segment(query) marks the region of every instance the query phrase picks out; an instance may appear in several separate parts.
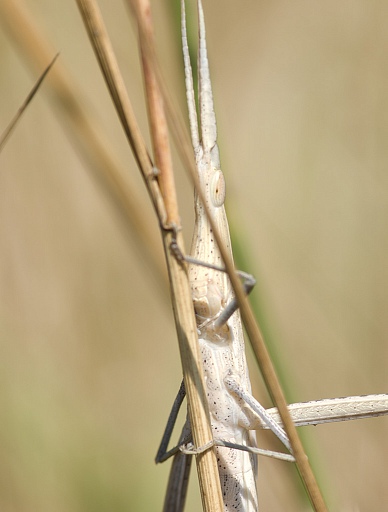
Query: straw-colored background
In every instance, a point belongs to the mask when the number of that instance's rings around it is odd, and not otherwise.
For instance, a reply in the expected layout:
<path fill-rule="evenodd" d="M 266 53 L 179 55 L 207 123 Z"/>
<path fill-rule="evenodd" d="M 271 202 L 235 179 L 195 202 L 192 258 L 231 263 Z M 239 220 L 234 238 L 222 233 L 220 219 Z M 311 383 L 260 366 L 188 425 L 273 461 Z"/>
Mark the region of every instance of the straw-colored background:
<path fill-rule="evenodd" d="M 387 391 L 387 217 L 388 55 L 387 3 L 368 0 L 348 2 L 213 2 L 204 1 L 222 161 L 228 184 L 228 209 L 243 258 L 238 264 L 258 277 L 258 286 L 253 295 L 265 333 L 283 373 L 288 399 L 294 401 Z M 90 171 L 72 147 L 47 98 L 44 85 L 0 157 L 1 328 L 0 363 L 0 510 L 5 512 L 100 511 L 160 511 L 170 463 L 156 467 L 153 459 L 181 373 L 168 294 L 161 290 L 134 240 Z M 387 418 L 304 429 L 304 440 L 329 505 L 332 511 L 381 511 L 387 509 Z M 154 250 L 163 258 L 156 222 L 85 34 L 75 2 L 27 1 L 27 7 L 82 90 L 84 103 L 136 184 L 155 232 Z M 144 134 L 147 130 L 135 36 L 122 2 L 100 1 Z M 31 74 L 26 62 L 3 30 L 0 34 L 1 131 L 17 109 L 39 73 Z M 259 481 L 261 510 L 308 511 L 291 465 L 261 459 Z M 153 2 L 160 58 L 170 87 L 183 110 L 184 102 L 176 1 Z M 176 166 L 182 218 L 188 243 L 192 224 L 192 190 L 177 160 Z M 254 362 L 250 367 L 256 395 L 269 406 Z M 186 511 L 200 510 L 196 487 L 192 488 Z"/>

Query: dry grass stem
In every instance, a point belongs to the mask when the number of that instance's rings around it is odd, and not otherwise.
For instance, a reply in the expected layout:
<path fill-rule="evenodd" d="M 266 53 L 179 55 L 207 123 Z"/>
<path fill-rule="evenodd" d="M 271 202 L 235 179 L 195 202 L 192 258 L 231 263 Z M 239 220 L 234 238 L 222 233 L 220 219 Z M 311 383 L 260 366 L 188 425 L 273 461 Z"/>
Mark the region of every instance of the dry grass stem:
<path fill-rule="evenodd" d="M 100 12 L 96 2 L 81 0 L 77 0 L 77 3 L 99 64 L 118 115 L 133 152 L 135 158 L 144 179 L 152 201 L 160 222 L 165 223 L 166 215 L 165 209 L 153 169 L 153 165 L 140 130 L 118 66 L 117 60 Z"/>
<path fill-rule="evenodd" d="M 59 55 L 58 53 L 52 60 L 41 75 L 36 82 L 28 95 L 7 127 L 4 131 L 0 138 L 0 153 L 3 148 L 7 140 L 13 131 L 28 106 L 39 89 L 45 78 L 55 62 Z"/>
<path fill-rule="evenodd" d="M 163 98 L 160 91 L 154 69 L 154 60 L 150 59 L 146 50 L 148 46 L 154 47 L 154 38 L 150 4 L 143 0 L 136 1 L 136 14 L 139 30 L 139 41 L 148 111 L 148 115 L 152 140 L 154 156 L 157 168 L 160 172 L 160 177 L 159 181 L 162 193 L 165 201 L 167 214 L 167 224 L 179 226 L 180 222 L 174 179 L 172 168 L 172 163 L 167 124 L 164 109 Z"/>
<path fill-rule="evenodd" d="M 209 442 L 212 438 L 197 337 L 197 332 L 192 303 L 191 292 L 185 265 L 177 260 L 170 250 L 171 243 L 177 237 L 178 245 L 183 248 L 183 241 L 180 231 L 180 224 L 168 140 L 167 127 L 164 116 L 163 103 L 155 78 L 152 62 L 143 51 L 144 76 L 156 163 L 160 176 L 155 177 L 142 139 L 130 103 L 101 14 L 96 3 L 92 1 L 77 0 L 93 47 L 121 120 L 137 159 L 155 208 L 160 223 L 170 279 L 172 298 L 181 356 L 194 440 L 197 446 L 202 446 Z M 202 495 L 204 510 L 210 512 L 220 510 L 222 503 L 216 460 L 213 451 L 209 450 L 197 457 L 197 465 Z M 149 45 L 152 31 L 150 23 L 149 6 L 141 4 L 135 10 L 141 35 L 146 37 Z M 159 180 L 163 185 L 163 198 L 158 185 Z M 144 38 L 140 36 L 141 48 L 145 47 Z"/>
<path fill-rule="evenodd" d="M 185 384 L 187 394 L 193 439 L 196 446 L 202 446 L 212 439 L 200 354 L 198 349 L 197 330 L 193 312 L 190 286 L 186 271 L 170 252 L 171 233 L 164 230 L 163 237 L 171 283 L 173 304 L 178 332 L 183 328 L 182 318 L 184 318 L 190 330 L 194 327 L 195 334 L 192 341 L 186 340 L 186 335 L 183 330 L 178 336 Z M 166 206 L 168 223 L 178 227 L 180 226 L 170 150 L 169 144 L 167 124 L 164 111 L 163 99 L 156 76 L 155 65 L 156 59 L 152 58 L 146 48 L 150 48 L 154 51 L 154 38 L 150 6 L 148 0 L 141 0 L 131 3 L 137 19 L 149 118 L 156 165 L 160 172 L 160 183 Z M 209 450 L 197 456 L 196 458 L 202 502 L 204 511 L 216 511 L 222 509 L 222 499 L 216 460 L 213 450 Z M 183 240 L 180 230 L 176 234 L 179 245 L 184 252 Z"/>
<path fill-rule="evenodd" d="M 169 269 L 172 291 L 173 304 L 178 330 L 183 326 L 181 319 L 187 317 L 187 325 L 194 328 L 193 340 L 189 343 L 185 342 L 186 335 L 183 331 L 179 337 L 179 341 L 184 378 L 187 395 L 193 439 L 196 446 L 202 446 L 212 439 L 212 435 L 202 369 L 201 357 L 198 348 L 197 329 L 192 306 L 191 289 L 186 271 L 170 252 L 171 233 L 166 230 L 163 234 L 164 245 Z M 148 48 L 155 49 L 151 11 L 148 0 L 137 0 L 134 4 L 139 30 L 139 37 L 150 126 L 153 144 L 156 165 L 160 172 L 160 183 L 166 206 L 167 222 L 179 227 L 180 223 L 169 142 L 167 123 L 164 110 L 164 101 L 159 87 L 154 64 L 156 60 L 149 57 Z M 223 503 L 215 454 L 213 450 L 209 450 L 196 457 L 198 475 L 202 501 L 204 511 L 217 511 L 222 509 Z M 179 246 L 184 250 L 183 239 L 179 230 L 176 234 Z"/>

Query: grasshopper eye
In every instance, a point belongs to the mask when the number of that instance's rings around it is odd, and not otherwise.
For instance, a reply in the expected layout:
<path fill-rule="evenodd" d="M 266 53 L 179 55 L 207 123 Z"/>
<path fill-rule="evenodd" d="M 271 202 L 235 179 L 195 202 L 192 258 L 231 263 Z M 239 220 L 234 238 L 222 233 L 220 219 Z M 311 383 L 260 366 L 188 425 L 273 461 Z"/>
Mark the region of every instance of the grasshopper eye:
<path fill-rule="evenodd" d="M 221 170 L 216 170 L 212 179 L 210 191 L 211 193 L 211 199 L 214 206 L 219 207 L 223 205 L 225 200 L 225 195 L 226 191 L 225 180 L 223 174 Z"/>

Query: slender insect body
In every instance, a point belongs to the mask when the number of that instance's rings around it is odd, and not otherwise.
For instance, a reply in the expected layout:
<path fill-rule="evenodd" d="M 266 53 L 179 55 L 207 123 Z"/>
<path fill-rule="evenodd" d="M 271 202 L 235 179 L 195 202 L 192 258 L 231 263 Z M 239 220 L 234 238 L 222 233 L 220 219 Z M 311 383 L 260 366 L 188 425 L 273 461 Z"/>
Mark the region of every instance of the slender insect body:
<path fill-rule="evenodd" d="M 221 269 L 224 265 L 203 204 L 195 192 L 195 224 L 189 264 L 189 276 L 197 325 L 211 425 L 214 441 L 230 443 L 234 446 L 214 446 L 218 467 L 225 512 L 258 512 L 258 501 L 256 485 L 257 469 L 257 453 L 246 451 L 246 447 L 257 448 L 255 429 L 270 428 L 291 452 L 291 447 L 276 410 L 266 411 L 251 394 L 251 387 L 246 359 L 242 325 L 239 311 L 230 308 L 234 295 L 228 276 Z M 228 223 L 224 207 L 225 193 L 225 182 L 220 163 L 219 153 L 216 141 L 217 133 L 206 47 L 205 29 L 201 2 L 198 0 L 199 36 L 198 69 L 199 73 L 199 110 L 202 137 L 200 141 L 194 94 L 193 80 L 187 43 L 184 0 L 181 0 L 182 12 L 182 38 L 185 69 L 186 91 L 191 133 L 199 184 L 210 215 L 231 257 L 232 253 Z M 351 418 L 360 418 L 388 413 L 388 395 L 377 395 L 372 397 L 352 397 L 291 405 L 290 410 L 296 425 L 314 424 Z M 164 511 L 182 512 L 184 506 L 190 462 L 190 450 L 176 453 L 174 449 L 170 453 L 175 453 Z M 190 423 L 187 419 L 178 444 L 185 445 L 190 439 Z M 165 433 L 156 460 L 163 461 L 170 434 Z M 174 406 L 169 421 L 177 418 Z M 178 401 L 178 409 L 182 402 L 184 394 Z"/>
<path fill-rule="evenodd" d="M 192 264 L 189 268 L 189 277 L 191 284 L 197 323 L 211 423 L 214 438 L 246 446 L 256 446 L 255 432 L 248 432 L 250 422 L 245 413 L 244 405 L 240 399 L 232 394 L 226 387 L 225 378 L 231 374 L 249 394 L 251 390 L 246 360 L 242 326 L 239 311 L 235 312 L 225 324 L 215 327 L 215 321 L 233 297 L 232 289 L 227 275 L 223 272 Z M 191 132 L 200 185 L 211 216 L 231 256 L 232 252 L 228 223 L 224 207 L 225 193 L 225 180 L 221 169 L 218 147 L 216 142 L 217 132 L 206 46 L 205 31 L 202 8 L 199 2 L 199 67 L 199 99 L 202 141 L 200 141 L 194 98 L 190 61 L 188 56 L 184 14 L 182 20 L 183 46 L 187 94 Z M 222 447 L 215 447 L 225 511 L 231 510 L 249 512 L 257 511 L 256 473 L 257 460 L 255 455 L 239 450 Z M 202 262 L 223 267 L 223 262 L 204 208 L 197 193 L 195 199 L 195 226 L 191 251 L 191 257 Z"/>
<path fill-rule="evenodd" d="M 245 356 L 243 336 L 239 312 L 235 312 L 228 322 L 216 328 L 214 322 L 233 295 L 226 274 L 208 268 L 191 265 L 190 270 L 190 280 L 192 284 L 194 305 L 199 333 L 199 340 L 212 429 L 214 438 L 226 440 L 239 445 L 256 446 L 255 433 L 247 430 L 251 423 L 245 412 L 246 408 L 244 403 L 230 393 L 225 384 L 225 378 L 231 374 L 249 393 L 251 389 Z M 216 451 L 219 474 L 225 510 L 248 511 L 257 511 L 256 474 L 256 456 L 239 450 L 217 447 Z M 212 264 L 219 264 L 220 256 L 216 245 L 207 226 L 206 218 L 199 216 L 201 220 L 198 224 L 194 239 L 192 256 Z M 216 205 L 214 218 L 219 218 L 220 227 L 228 227 L 223 205 Z M 208 248 L 202 255 L 203 247 Z"/>
<path fill-rule="evenodd" d="M 232 396 L 225 386 L 225 378 L 231 373 L 237 378 L 246 379 L 246 373 L 240 360 L 236 360 L 233 353 L 233 332 L 229 325 L 228 330 L 224 335 L 221 340 L 213 341 L 212 336 L 200 337 L 199 342 L 203 363 L 205 380 L 213 434 L 214 438 L 226 440 L 236 444 L 248 446 L 255 446 L 255 434 L 247 430 L 251 419 L 246 415 L 243 402 Z M 238 450 L 220 447 L 215 447 L 225 510 L 252 511 L 257 511 L 256 474 L 256 456 L 252 454 Z"/>
<path fill-rule="evenodd" d="M 237 381 L 242 383 L 250 393 L 250 387 L 242 339 L 235 337 L 235 333 L 242 334 L 236 322 L 240 321 L 238 312 L 225 324 L 216 328 L 214 322 L 226 303 L 225 297 L 221 296 L 219 288 L 213 281 L 209 279 L 206 286 L 197 287 L 198 280 L 193 282 L 196 292 L 200 289 L 209 293 L 201 298 L 194 299 L 194 305 L 197 315 L 198 328 L 200 332 L 199 340 L 212 429 L 214 438 L 226 440 L 232 443 L 248 446 L 256 446 L 255 433 L 247 430 L 251 423 L 247 410 L 243 401 L 232 395 L 225 385 L 225 380 L 231 373 Z M 252 454 L 238 450 L 220 447 L 215 447 L 225 510 L 250 511 L 257 511 L 256 474 L 256 456 Z M 206 319 L 203 307 L 198 308 L 198 304 L 208 304 L 213 297 L 218 298 L 218 310 L 208 308 L 209 315 Z M 210 269 L 204 269 L 207 273 Z"/>
<path fill-rule="evenodd" d="M 246 446 L 256 446 L 255 433 L 247 430 L 251 422 L 245 413 L 244 403 L 230 393 L 226 387 L 224 379 L 231 374 L 249 393 L 251 389 L 245 356 L 243 336 L 239 312 L 237 310 L 227 323 L 216 328 L 213 323 L 232 297 L 231 289 L 226 274 L 208 268 L 191 265 L 190 270 L 194 305 L 199 333 L 199 341 L 213 434 L 214 438 Z M 216 453 L 225 510 L 248 511 L 257 511 L 256 474 L 256 456 L 239 450 L 217 447 Z M 220 264 L 219 252 L 207 224 L 206 217 L 199 215 L 193 246 L 192 256 L 208 263 Z M 224 228 L 227 224 L 223 205 L 216 205 L 214 218 L 219 217 L 219 225 Z"/>
<path fill-rule="evenodd" d="M 214 438 L 246 446 L 256 446 L 255 433 L 247 430 L 251 421 L 245 415 L 243 402 L 232 395 L 226 387 L 224 380 L 230 374 L 250 393 L 251 389 L 246 361 L 240 313 L 236 311 L 226 324 L 216 328 L 214 322 L 226 305 L 233 297 L 231 288 L 227 275 L 223 272 L 197 265 L 190 265 L 189 273 L 199 333 L 199 341 L 202 358 L 212 429 Z M 256 476 L 256 455 L 228 448 L 216 447 L 216 452 L 225 512 L 231 510 L 252 512 L 257 510 Z M 228 225 L 224 208 L 225 186 L 222 172 L 219 166 L 217 145 L 209 153 L 205 150 L 196 152 L 197 156 L 202 156 L 197 161 L 200 179 L 203 183 L 204 194 L 213 218 L 231 252 L 231 248 Z M 222 265 L 221 257 L 201 202 L 197 196 L 195 201 L 196 219 L 191 255 L 195 259 L 214 265 Z M 212 154 L 218 156 L 215 163 Z"/>

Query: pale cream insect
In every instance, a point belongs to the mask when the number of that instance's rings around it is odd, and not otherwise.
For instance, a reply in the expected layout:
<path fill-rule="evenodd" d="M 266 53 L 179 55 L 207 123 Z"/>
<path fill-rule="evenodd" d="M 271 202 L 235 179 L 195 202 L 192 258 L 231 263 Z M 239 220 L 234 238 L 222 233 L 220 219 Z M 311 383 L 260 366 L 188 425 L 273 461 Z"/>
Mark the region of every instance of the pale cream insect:
<path fill-rule="evenodd" d="M 280 419 L 275 408 L 265 411 L 252 395 L 245 355 L 243 332 L 239 312 L 235 312 L 224 324 L 216 321 L 233 298 L 233 293 L 226 273 L 213 267 L 222 267 L 223 263 L 206 214 L 197 194 L 195 200 L 195 226 L 190 257 L 211 267 L 190 263 L 189 273 L 197 322 L 212 428 L 215 444 L 220 441 L 251 448 L 255 451 L 256 441 L 254 429 L 271 428 L 289 449 L 288 439 L 280 425 Z M 191 135 L 200 185 L 211 216 L 227 248 L 232 255 L 228 224 L 224 208 L 225 186 L 216 140 L 217 134 L 207 54 L 204 19 L 201 1 L 198 1 L 199 35 L 198 65 L 199 79 L 199 107 L 201 131 L 201 139 L 199 134 L 191 66 L 187 42 L 184 0 L 181 0 L 182 12 L 182 39 L 185 70 L 186 89 Z M 256 455 L 240 449 L 216 446 L 219 473 L 225 511 L 254 512 L 258 511 L 258 500 L 256 488 Z M 372 395 L 363 397 L 352 397 L 322 400 L 289 406 L 293 421 L 299 426 L 388 414 L 388 395 Z M 190 455 L 178 452 L 174 458 L 164 508 L 164 512 L 183 511 L 191 459 Z M 181 445 L 190 439 L 190 426 L 187 419 L 180 440 Z M 157 461 L 164 460 L 165 442 L 157 457 Z M 178 409 L 185 394 L 181 389 L 177 403 Z M 175 419 L 176 411 L 171 416 Z"/>
<path fill-rule="evenodd" d="M 199 333 L 199 340 L 203 363 L 213 435 L 218 438 L 242 445 L 256 446 L 254 432 L 246 430 L 249 424 L 240 400 L 230 394 L 224 381 L 229 372 L 249 394 L 251 389 L 245 355 L 243 334 L 240 316 L 238 311 L 221 327 L 215 328 L 214 321 L 233 294 L 226 273 L 196 265 L 190 265 L 189 273 Z M 199 40 L 198 61 L 199 83 L 199 106 L 202 138 L 200 142 L 194 96 L 192 75 L 187 43 L 184 8 L 182 1 L 182 31 L 187 97 L 191 132 L 199 179 L 211 215 L 227 247 L 232 255 L 228 223 L 224 207 L 225 191 L 225 181 L 221 170 L 218 148 L 216 141 L 217 134 L 206 46 L 204 18 L 201 3 L 198 4 L 199 22 Z M 257 511 L 256 472 L 255 455 L 227 448 L 216 448 L 221 487 L 225 510 Z M 222 267 L 223 263 L 205 212 L 197 194 L 194 202 L 196 219 L 191 252 L 191 256 L 200 261 Z"/>

